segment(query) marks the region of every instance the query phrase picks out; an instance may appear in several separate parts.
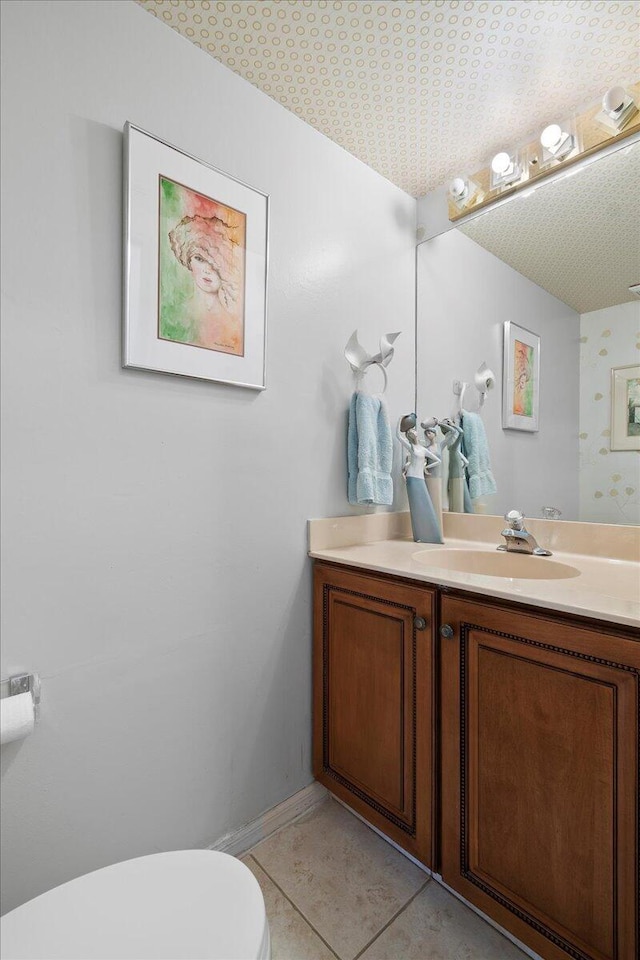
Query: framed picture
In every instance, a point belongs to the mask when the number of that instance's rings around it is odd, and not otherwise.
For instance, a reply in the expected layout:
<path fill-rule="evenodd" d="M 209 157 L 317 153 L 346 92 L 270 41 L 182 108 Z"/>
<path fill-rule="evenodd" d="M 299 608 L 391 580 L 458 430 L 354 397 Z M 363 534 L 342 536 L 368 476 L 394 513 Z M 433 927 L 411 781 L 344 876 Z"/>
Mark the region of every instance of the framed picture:
<path fill-rule="evenodd" d="M 611 369 L 611 450 L 619 450 L 640 451 L 640 365 L 631 365 Z"/>
<path fill-rule="evenodd" d="M 539 417 L 540 337 L 510 321 L 505 321 L 504 326 L 503 384 L 503 409 L 502 424 L 503 428 L 534 432 L 538 430 Z"/>
<path fill-rule="evenodd" d="M 268 221 L 268 196 L 128 123 L 124 130 L 125 196 L 123 366 L 204 379 L 261 390 L 265 383 Z"/>

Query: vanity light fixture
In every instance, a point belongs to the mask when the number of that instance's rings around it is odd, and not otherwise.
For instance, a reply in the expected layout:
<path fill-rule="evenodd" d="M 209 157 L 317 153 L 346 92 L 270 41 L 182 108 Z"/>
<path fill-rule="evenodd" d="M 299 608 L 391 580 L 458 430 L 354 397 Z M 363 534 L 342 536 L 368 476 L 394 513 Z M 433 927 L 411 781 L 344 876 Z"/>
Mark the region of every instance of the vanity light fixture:
<path fill-rule="evenodd" d="M 449 186 L 449 197 L 456 207 L 461 210 L 482 199 L 484 195 L 476 183 L 465 177 L 456 177 L 451 182 Z"/>
<path fill-rule="evenodd" d="M 621 85 L 608 89 L 602 100 L 602 109 L 596 118 L 600 124 L 615 132 L 621 131 L 634 116 L 638 115 L 638 107 L 633 99 Z"/>
<path fill-rule="evenodd" d="M 515 194 L 527 195 L 541 183 L 577 173 L 592 160 L 602 156 L 608 151 L 617 151 L 626 140 L 636 142 L 640 136 L 640 80 L 627 80 L 608 90 L 602 101 L 593 104 L 582 113 L 567 115 L 558 122 L 547 125 L 534 141 L 500 150 L 483 169 L 477 170 L 470 175 L 456 178 L 446 191 L 449 220 L 453 223 L 475 214 L 489 205 L 508 202 Z M 478 188 L 478 196 L 467 195 L 467 184 L 475 184 Z"/>
<path fill-rule="evenodd" d="M 450 192 L 452 197 L 457 203 L 467 199 L 469 195 L 469 185 L 468 181 L 461 177 L 457 177 L 450 183 Z"/>
<path fill-rule="evenodd" d="M 506 152 L 500 152 L 494 156 L 491 162 L 491 188 L 494 189 L 500 187 L 509 185 L 520 179 L 521 173 L 520 167 L 515 154 L 511 155 Z"/>
<path fill-rule="evenodd" d="M 548 162 L 552 160 L 559 160 L 565 158 L 574 149 L 575 143 L 575 139 L 572 134 L 566 131 L 558 124 L 551 124 L 542 131 L 540 138 L 540 142 L 543 148 L 543 162 Z"/>

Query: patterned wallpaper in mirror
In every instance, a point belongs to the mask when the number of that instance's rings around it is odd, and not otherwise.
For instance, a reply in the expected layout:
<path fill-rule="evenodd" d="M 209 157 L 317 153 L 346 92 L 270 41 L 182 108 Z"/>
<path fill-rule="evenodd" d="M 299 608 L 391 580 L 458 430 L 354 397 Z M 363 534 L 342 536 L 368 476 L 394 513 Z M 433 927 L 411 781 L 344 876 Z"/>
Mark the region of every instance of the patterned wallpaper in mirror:
<path fill-rule="evenodd" d="M 632 451 L 611 451 L 610 446 L 611 368 L 630 365 L 640 361 L 640 302 L 622 304 L 581 315 L 580 362 L 580 520 L 629 524 L 640 524 L 640 453 Z"/>

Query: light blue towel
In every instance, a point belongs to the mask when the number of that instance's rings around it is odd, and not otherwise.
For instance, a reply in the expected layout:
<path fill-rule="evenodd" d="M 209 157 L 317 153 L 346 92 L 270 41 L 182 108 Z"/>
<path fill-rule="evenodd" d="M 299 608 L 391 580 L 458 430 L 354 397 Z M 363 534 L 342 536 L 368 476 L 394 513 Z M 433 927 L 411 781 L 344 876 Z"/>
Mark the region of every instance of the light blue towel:
<path fill-rule="evenodd" d="M 382 398 L 356 391 L 352 396 L 350 405 L 348 429 L 348 498 L 350 503 L 355 504 L 371 503 L 389 505 L 393 503 L 393 484 L 391 474 L 393 452 L 392 437 L 386 405 Z"/>
<path fill-rule="evenodd" d="M 496 483 L 492 472 L 488 444 L 483 421 L 477 413 L 463 412 L 462 427 L 464 435 L 464 444 L 465 454 L 469 461 L 467 469 L 470 495 L 472 500 L 497 492 Z"/>
<path fill-rule="evenodd" d="M 464 513 L 472 514 L 475 512 L 472 499 L 470 495 L 469 488 L 468 472 L 463 470 L 464 476 L 463 501 Z M 462 436 L 461 450 L 462 454 L 468 459 L 465 447 L 464 436 L 464 432 Z"/>

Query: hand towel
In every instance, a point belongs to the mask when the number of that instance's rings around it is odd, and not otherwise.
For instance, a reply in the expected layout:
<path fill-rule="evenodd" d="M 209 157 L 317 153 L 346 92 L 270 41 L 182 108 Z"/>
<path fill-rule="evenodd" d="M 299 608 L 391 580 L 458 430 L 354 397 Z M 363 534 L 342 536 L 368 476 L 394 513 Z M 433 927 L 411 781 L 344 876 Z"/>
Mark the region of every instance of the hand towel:
<path fill-rule="evenodd" d="M 497 492 L 497 487 L 492 471 L 488 443 L 483 422 L 478 414 L 464 411 L 462 420 L 465 454 L 469 461 L 467 468 L 470 495 L 472 500 Z"/>
<path fill-rule="evenodd" d="M 465 477 L 465 469 L 462 457 L 462 449 L 463 435 L 460 428 L 456 433 L 452 442 L 448 448 L 449 453 L 448 480 L 447 486 L 448 494 L 448 508 L 450 512 L 465 512 L 464 501 Z"/>
<path fill-rule="evenodd" d="M 386 404 L 382 398 L 356 391 L 351 398 L 348 427 L 348 498 L 350 503 L 355 504 L 361 503 L 391 505 L 393 501 L 393 484 L 391 474 L 393 451 L 391 431 Z"/>
<path fill-rule="evenodd" d="M 468 471 L 468 458 L 466 452 L 464 440 L 464 433 L 462 436 L 461 448 L 461 452 L 464 456 L 467 463 L 467 467 L 463 472 L 464 481 L 463 492 L 463 501 L 464 513 L 472 514 L 476 512 L 469 492 Z"/>

